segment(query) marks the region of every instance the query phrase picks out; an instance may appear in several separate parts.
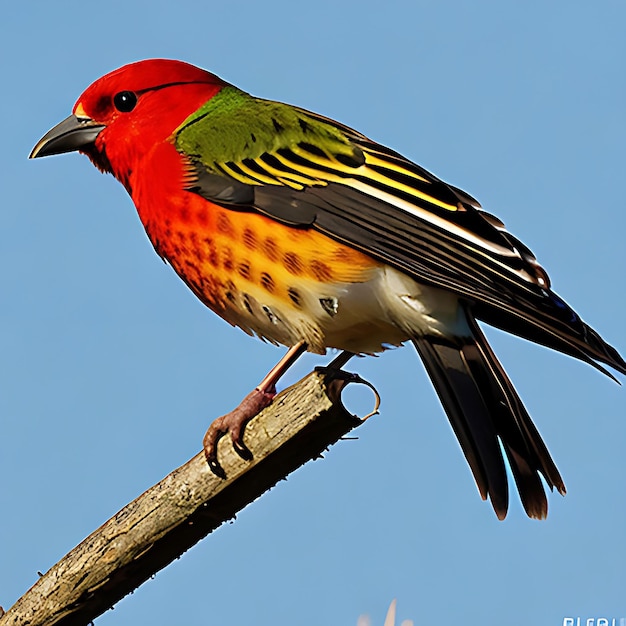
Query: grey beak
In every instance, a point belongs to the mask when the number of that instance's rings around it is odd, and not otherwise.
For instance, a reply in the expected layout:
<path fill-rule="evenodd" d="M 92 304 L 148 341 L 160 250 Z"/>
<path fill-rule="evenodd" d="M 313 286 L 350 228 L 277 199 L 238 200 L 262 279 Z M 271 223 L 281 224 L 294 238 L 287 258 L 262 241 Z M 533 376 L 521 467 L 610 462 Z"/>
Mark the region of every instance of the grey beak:
<path fill-rule="evenodd" d="M 36 158 L 80 150 L 92 144 L 98 135 L 106 127 L 88 118 L 80 118 L 74 115 L 70 116 L 55 126 L 42 137 L 37 143 L 28 158 Z"/>

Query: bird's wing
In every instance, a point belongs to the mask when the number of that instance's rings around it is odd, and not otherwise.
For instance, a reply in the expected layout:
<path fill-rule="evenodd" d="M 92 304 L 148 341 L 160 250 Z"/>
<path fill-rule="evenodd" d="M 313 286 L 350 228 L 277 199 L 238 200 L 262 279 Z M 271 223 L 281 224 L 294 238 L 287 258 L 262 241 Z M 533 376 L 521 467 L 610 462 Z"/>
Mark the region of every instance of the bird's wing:
<path fill-rule="evenodd" d="M 186 157 L 190 172 L 188 189 L 213 202 L 234 210 L 257 211 L 287 225 L 314 229 L 397 268 L 421 282 L 455 292 L 471 305 L 475 314 L 488 323 L 559 350 L 597 366 L 596 359 L 626 373 L 626 363 L 550 289 L 549 278 L 530 250 L 506 230 L 502 222 L 484 211 L 470 195 L 446 183 L 399 154 L 330 119 L 288 105 L 254 98 L 229 86 L 194 114 L 174 134 L 175 147 Z"/>

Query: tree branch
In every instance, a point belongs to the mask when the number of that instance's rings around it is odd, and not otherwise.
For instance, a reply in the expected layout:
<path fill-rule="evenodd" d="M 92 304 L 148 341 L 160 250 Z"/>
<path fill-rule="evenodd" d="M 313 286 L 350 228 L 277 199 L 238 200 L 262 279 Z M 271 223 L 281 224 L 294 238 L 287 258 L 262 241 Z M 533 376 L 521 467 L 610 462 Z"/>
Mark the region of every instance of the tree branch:
<path fill-rule="evenodd" d="M 219 444 L 219 458 L 228 478 L 223 480 L 210 472 L 203 453 L 198 454 L 125 507 L 82 542 L 46 573 L 0 619 L 0 626 L 30 625 L 65 626 L 87 624 L 137 587 L 282 479 L 309 460 L 319 457 L 324 450 L 363 421 L 347 413 L 340 400 L 341 389 L 350 381 L 340 377 L 340 373 L 322 373 L 314 372 L 279 395 L 272 404 L 249 423 L 243 440 L 255 456 L 252 462 L 246 462 L 235 453 L 228 437 Z"/>

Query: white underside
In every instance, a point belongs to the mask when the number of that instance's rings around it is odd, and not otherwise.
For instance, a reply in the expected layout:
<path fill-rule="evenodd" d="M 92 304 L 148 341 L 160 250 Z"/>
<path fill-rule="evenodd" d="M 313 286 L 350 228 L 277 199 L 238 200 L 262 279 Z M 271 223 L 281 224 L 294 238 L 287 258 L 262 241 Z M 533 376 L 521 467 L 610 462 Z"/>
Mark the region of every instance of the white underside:
<path fill-rule="evenodd" d="M 393 268 L 383 267 L 375 270 L 368 282 L 327 285 L 311 282 L 303 293 L 298 307 L 287 305 L 261 290 L 252 290 L 245 295 L 247 306 L 236 306 L 226 312 L 226 318 L 233 324 L 268 341 L 289 346 L 303 340 L 307 342 L 311 352 L 325 353 L 326 348 L 335 348 L 356 353 L 376 353 L 401 344 L 411 338 L 424 334 L 463 334 L 467 327 L 456 296 L 449 292 L 420 284 Z"/>

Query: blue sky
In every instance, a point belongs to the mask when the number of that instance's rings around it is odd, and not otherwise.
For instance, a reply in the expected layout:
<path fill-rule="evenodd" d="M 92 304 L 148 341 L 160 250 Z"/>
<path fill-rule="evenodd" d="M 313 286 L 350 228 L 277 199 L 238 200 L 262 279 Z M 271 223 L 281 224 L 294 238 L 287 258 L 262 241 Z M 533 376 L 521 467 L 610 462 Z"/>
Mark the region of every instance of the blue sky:
<path fill-rule="evenodd" d="M 0 604 L 7 608 L 66 552 L 129 501 L 198 451 L 209 420 L 235 406 L 283 352 L 250 338 L 207 311 L 156 256 L 122 187 L 76 154 L 27 162 L 28 152 L 43 133 L 69 113 L 76 98 L 91 81 L 125 63 L 149 57 L 177 57 L 204 67 L 255 95 L 290 102 L 335 118 L 394 148 L 476 197 L 530 247 L 550 274 L 555 290 L 624 354 L 626 350 L 623 170 L 626 154 L 624 5 L 620 2 L 366 2 L 242 2 L 213 6 L 200 1 L 87 3 L 12 3 L 0 25 L 3 87 L 0 155 L 3 201 L 0 207 L 0 288 L 3 295 L 0 330 Z M 429 381 L 411 346 L 353 364 L 382 393 L 382 413 L 358 430 L 358 440 L 344 442 L 293 475 L 96 621 L 100 624 L 353 625 L 362 613 L 381 625 L 391 598 L 398 598 L 398 620 L 413 619 L 416 625 L 442 623 L 561 625 L 564 617 L 625 617 L 626 390 L 582 363 L 492 330 L 490 338 L 554 456 L 569 489 L 566 498 L 552 493 L 548 521 L 528 521 L 515 498 L 506 522 L 497 522 L 489 504 L 483 503 Z M 325 360 L 308 356 L 285 378 L 288 385 Z M 353 398 L 357 410 L 370 399 Z"/>

